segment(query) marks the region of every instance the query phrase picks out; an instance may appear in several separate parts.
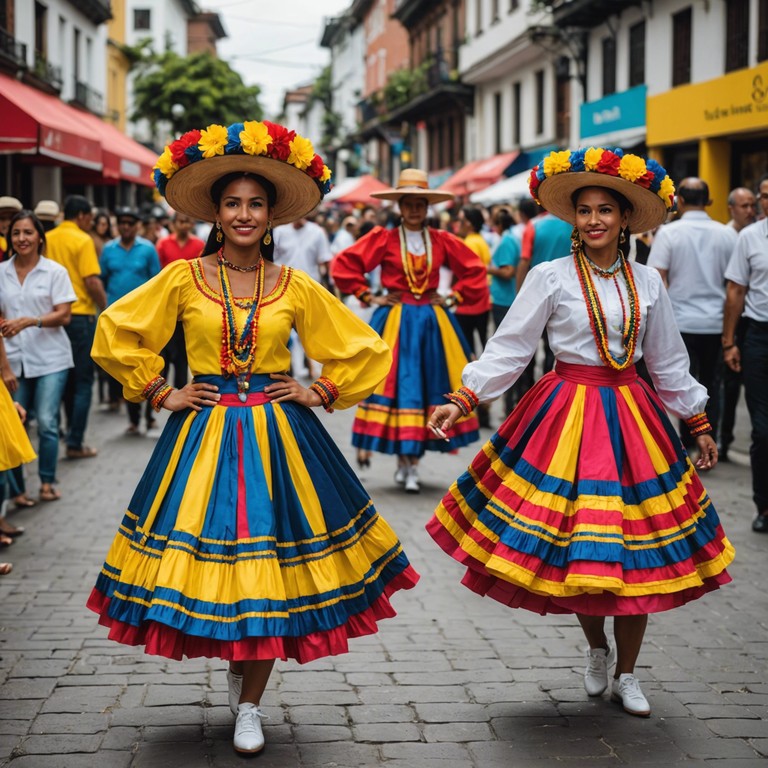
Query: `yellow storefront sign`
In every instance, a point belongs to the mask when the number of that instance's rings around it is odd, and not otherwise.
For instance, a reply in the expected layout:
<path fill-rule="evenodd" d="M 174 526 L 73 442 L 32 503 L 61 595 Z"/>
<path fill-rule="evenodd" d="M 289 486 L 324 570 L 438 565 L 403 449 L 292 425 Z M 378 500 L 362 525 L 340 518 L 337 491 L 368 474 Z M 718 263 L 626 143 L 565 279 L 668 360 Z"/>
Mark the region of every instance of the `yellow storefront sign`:
<path fill-rule="evenodd" d="M 704 138 L 768 129 L 768 61 L 755 67 L 727 74 L 722 77 L 705 82 L 677 87 L 664 93 L 647 97 L 647 144 L 652 147 L 697 140 Z"/>

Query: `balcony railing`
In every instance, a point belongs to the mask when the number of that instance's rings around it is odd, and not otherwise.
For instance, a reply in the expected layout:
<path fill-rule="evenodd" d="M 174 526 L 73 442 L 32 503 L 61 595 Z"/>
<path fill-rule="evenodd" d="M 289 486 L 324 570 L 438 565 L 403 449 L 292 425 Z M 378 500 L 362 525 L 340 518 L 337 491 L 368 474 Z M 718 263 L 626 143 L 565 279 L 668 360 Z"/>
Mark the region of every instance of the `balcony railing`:
<path fill-rule="evenodd" d="M 52 86 L 57 90 L 61 89 L 63 82 L 61 67 L 56 66 L 51 64 L 40 52 L 36 52 L 33 73 L 35 76 Z"/>
<path fill-rule="evenodd" d="M 75 101 L 90 111 L 99 115 L 103 114 L 104 102 L 102 94 L 81 81 L 75 80 Z"/>
<path fill-rule="evenodd" d="M 27 48 L 26 44 L 16 41 L 14 37 L 5 30 L 0 28 L 0 56 L 15 63 L 18 67 L 22 67 L 26 65 Z"/>

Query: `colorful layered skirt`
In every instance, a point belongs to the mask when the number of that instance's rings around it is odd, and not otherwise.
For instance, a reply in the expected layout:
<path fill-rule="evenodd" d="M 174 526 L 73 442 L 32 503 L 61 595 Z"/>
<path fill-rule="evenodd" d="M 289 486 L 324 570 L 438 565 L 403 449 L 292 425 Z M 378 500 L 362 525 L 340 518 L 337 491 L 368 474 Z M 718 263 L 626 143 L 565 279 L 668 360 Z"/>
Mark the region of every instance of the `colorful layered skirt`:
<path fill-rule="evenodd" d="M 0 382 L 0 471 L 12 469 L 34 460 L 36 455 L 8 390 L 2 382 Z"/>
<path fill-rule="evenodd" d="M 559 364 L 529 391 L 445 496 L 426 528 L 443 550 L 467 567 L 462 583 L 470 589 L 508 605 L 541 613 L 577 613 L 602 616 L 644 614 L 675 608 L 731 581 L 726 571 L 735 551 L 723 532 L 717 514 L 658 397 L 631 369 L 618 373 L 606 367 Z"/>
<path fill-rule="evenodd" d="M 418 579 L 392 529 L 377 513 L 367 493 L 311 410 L 292 402 L 270 404 L 262 389 L 272 381 L 267 375 L 253 376 L 247 403 L 238 401 L 234 379 L 209 376 L 195 378 L 219 385 L 221 403 L 198 412 L 187 410 L 171 415 L 120 526 L 88 602 L 116 642 L 145 646 L 146 652 L 174 659 L 202 656 L 234 660 L 292 658 L 302 663 L 348 650 L 348 638 L 376 633 L 378 621 L 396 615 L 388 599 L 395 590 L 412 588 Z"/>
<path fill-rule="evenodd" d="M 444 395 L 461 387 L 461 372 L 472 354 L 453 315 L 440 306 L 407 302 L 409 297 L 403 296 L 404 303 L 389 307 L 379 307 L 374 313 L 371 324 L 393 351 L 393 364 L 389 374 L 372 395 L 358 407 L 353 427 L 353 446 L 387 454 L 421 456 L 427 451 L 449 452 L 480 439 L 477 416 L 471 415 L 457 421 L 449 441 L 436 438 L 426 426 L 430 415 L 437 406 L 446 403 Z"/>

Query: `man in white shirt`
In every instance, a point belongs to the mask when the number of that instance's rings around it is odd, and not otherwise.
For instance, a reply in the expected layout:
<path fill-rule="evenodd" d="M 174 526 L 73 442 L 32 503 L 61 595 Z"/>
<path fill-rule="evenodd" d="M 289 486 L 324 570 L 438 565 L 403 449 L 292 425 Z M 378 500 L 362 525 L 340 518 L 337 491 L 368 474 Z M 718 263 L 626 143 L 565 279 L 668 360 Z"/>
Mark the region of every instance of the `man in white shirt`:
<path fill-rule="evenodd" d="M 354 244 L 357 238 L 358 222 L 354 216 L 348 216 L 344 218 L 338 231 L 334 237 L 331 244 L 331 250 L 334 255 Z"/>
<path fill-rule="evenodd" d="M 758 196 L 764 218 L 739 232 L 736 246 L 726 271 L 727 287 L 722 338 L 722 347 L 725 364 L 734 371 L 742 371 L 746 399 L 752 426 L 750 455 L 754 501 L 758 512 L 752 524 L 753 532 L 768 533 L 768 174 L 759 181 Z M 746 330 L 742 342 L 736 336 L 736 328 L 742 313 L 746 319 Z"/>
<path fill-rule="evenodd" d="M 736 230 L 711 219 L 705 211 L 710 202 L 708 185 L 702 179 L 691 177 L 683 180 L 678 187 L 678 209 L 681 215 L 679 220 L 660 229 L 654 238 L 647 265 L 658 269 L 668 289 L 677 324 L 690 357 L 690 373 L 706 387 L 709 397 L 706 412 L 714 431 L 713 438 L 717 439 L 722 361 L 720 342 L 725 294 L 724 275 L 736 241 Z M 689 448 L 694 444 L 685 423 L 680 424 L 681 439 Z"/>
<path fill-rule="evenodd" d="M 278 226 L 273 229 L 274 249 L 274 263 L 291 266 L 305 272 L 318 282 L 324 283 L 328 274 L 328 263 L 333 259 L 329 242 L 324 230 L 317 224 L 303 217 L 289 224 Z M 292 372 L 294 377 L 303 377 L 318 378 L 320 371 L 318 364 L 305 357 L 305 353 L 296 333 L 292 330 L 291 339 Z"/>

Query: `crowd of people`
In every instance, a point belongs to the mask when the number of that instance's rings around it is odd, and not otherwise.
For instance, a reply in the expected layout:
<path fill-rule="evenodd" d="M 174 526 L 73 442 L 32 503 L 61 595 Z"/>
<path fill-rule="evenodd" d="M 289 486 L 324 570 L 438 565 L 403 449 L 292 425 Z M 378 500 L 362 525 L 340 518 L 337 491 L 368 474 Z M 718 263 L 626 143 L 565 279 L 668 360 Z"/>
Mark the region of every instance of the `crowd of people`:
<path fill-rule="evenodd" d="M 7 546 L 24 530 L 5 519 L 5 511 L 60 499 L 57 477 L 60 441 L 70 461 L 98 455 L 85 440 L 98 362 L 100 403 L 108 411 L 128 413 L 127 435 L 155 429 L 157 410 L 172 412 L 88 603 L 115 639 L 170 658 L 205 654 L 225 658 L 237 751 L 258 752 L 264 745 L 259 704 L 275 658 L 312 659 L 346 650 L 347 638 L 376 631 L 376 621 L 394 615 L 388 597 L 418 581 L 399 542 L 310 409 L 357 407 L 352 436 L 359 467 L 368 467 L 377 453 L 395 457 L 394 481 L 408 493 L 420 493 L 419 465 L 426 452 L 447 452 L 478 441 L 491 422 L 489 403 L 503 397 L 505 419 L 440 503 L 427 529 L 438 545 L 468 568 L 462 583 L 511 607 L 576 615 L 588 642 L 585 688 L 590 697 L 610 693 L 631 714 L 647 717 L 651 709 L 633 673 L 650 613 L 677 607 L 727 583 L 733 552 L 697 474 L 728 458 L 741 382 L 752 421 L 753 531 L 768 532 L 768 175 L 754 192 L 737 187 L 728 199 L 733 221 L 720 225 L 705 213 L 711 197 L 704 179 L 685 178 L 676 189 L 660 164 L 600 149 L 553 153 L 531 172 L 531 199 L 490 209 L 457 204 L 451 192 L 430 188 L 426 172 L 408 168 L 367 207 L 341 210 L 320 206 L 327 178 L 320 156 L 297 162 L 268 149 L 286 129 L 267 122 L 230 126 L 240 140 L 180 165 L 159 158 L 155 180 L 171 208 L 97 210 L 79 194 L 27 208 L 16 197 L 0 197 L 0 417 L 13 425 L 11 446 L 0 443 L 0 544 Z M 28 493 L 24 467 L 35 455 L 21 424 L 37 424 L 39 494 Z M 606 637 L 605 618 L 614 617 L 614 641 Z"/>

